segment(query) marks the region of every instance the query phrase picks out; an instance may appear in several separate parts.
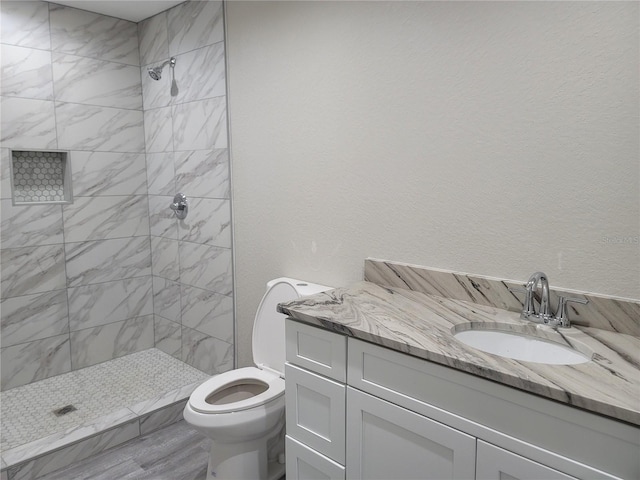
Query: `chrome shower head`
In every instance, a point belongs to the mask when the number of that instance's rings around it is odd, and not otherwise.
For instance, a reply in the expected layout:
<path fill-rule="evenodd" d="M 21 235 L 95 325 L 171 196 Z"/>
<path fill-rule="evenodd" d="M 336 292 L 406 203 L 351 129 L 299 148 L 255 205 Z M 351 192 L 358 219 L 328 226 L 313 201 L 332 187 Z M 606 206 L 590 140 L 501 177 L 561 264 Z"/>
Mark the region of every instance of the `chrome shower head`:
<path fill-rule="evenodd" d="M 148 67 L 148 73 L 151 78 L 156 81 L 160 80 L 162 75 L 162 71 L 165 66 L 169 64 L 171 68 L 174 68 L 176 63 L 176 58 L 171 56 L 170 60 L 165 61 L 162 65 L 155 67 Z"/>
<path fill-rule="evenodd" d="M 158 81 L 161 77 L 162 67 L 157 67 L 153 68 L 148 68 L 148 73 L 150 77 L 154 80 Z"/>

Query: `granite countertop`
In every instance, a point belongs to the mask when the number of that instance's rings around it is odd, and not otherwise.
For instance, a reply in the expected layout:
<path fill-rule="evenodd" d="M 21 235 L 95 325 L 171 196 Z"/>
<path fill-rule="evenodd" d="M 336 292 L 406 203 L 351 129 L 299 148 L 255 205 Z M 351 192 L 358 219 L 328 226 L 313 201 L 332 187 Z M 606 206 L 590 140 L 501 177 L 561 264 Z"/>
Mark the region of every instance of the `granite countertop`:
<path fill-rule="evenodd" d="M 294 319 L 389 348 L 482 377 L 554 400 L 640 426 L 640 337 L 590 327 L 572 327 L 558 331 L 520 319 L 518 313 L 403 289 L 382 287 L 373 283 L 363 281 L 346 288 L 340 288 L 279 305 L 278 310 Z M 468 346 L 455 339 L 452 333 L 453 329 L 490 328 L 500 323 L 501 328 L 530 333 L 570 346 L 592 357 L 592 361 L 574 365 L 552 365 L 520 361 L 489 354 Z"/>

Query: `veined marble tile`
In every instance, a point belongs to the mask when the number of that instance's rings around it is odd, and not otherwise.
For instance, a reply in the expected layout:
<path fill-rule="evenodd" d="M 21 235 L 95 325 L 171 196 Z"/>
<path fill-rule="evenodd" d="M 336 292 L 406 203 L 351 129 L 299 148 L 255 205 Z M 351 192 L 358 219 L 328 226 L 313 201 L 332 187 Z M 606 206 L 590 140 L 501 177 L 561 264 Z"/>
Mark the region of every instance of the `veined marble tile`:
<path fill-rule="evenodd" d="M 151 244 L 152 269 L 153 275 L 176 281 L 180 281 L 179 254 L 179 244 L 177 240 L 169 239 L 158 237 L 151 237 Z"/>
<path fill-rule="evenodd" d="M 4 249 L 0 252 L 1 264 L 0 270 L 2 298 L 17 296 L 61 289 L 65 289 L 65 257 L 63 245 L 49 245 L 45 246 Z"/>
<path fill-rule="evenodd" d="M 128 109 L 142 109 L 142 93 L 139 67 L 135 66 L 60 53 L 52 52 L 53 66 L 53 79 L 55 83 L 55 94 L 58 101 Z"/>
<path fill-rule="evenodd" d="M 62 205 L 36 205 L 14 206 L 9 198 L 0 201 L 1 208 L 0 239 L 2 248 L 12 248 L 43 245 L 58 244 L 63 243 L 62 217 Z"/>
<path fill-rule="evenodd" d="M 11 199 L 12 197 L 11 187 L 10 170 L 10 162 L 12 161 L 10 157 L 10 150 L 7 148 L 0 148 L 0 199 Z"/>
<path fill-rule="evenodd" d="M 178 221 L 178 235 L 180 240 L 223 247 L 227 248 L 231 248 L 231 216 L 229 200 L 194 198 L 189 199 L 189 212 L 186 218 Z"/>
<path fill-rule="evenodd" d="M 136 414 L 127 408 L 121 408 L 96 418 L 92 418 L 88 421 L 77 424 L 41 438 L 13 448 L 4 453 L 10 465 L 14 466 L 39 456 L 77 443 L 86 440 L 96 434 L 129 422 L 136 419 Z M 65 400 L 78 404 L 79 397 L 71 400 L 68 396 Z M 82 380 L 77 377 L 79 385 Z M 34 390 L 34 394 L 42 393 Z M 37 407 L 45 407 L 38 404 Z M 67 386 L 78 386 L 72 384 Z"/>
<path fill-rule="evenodd" d="M 191 367 L 184 364 L 182 364 L 190 370 L 189 377 L 199 377 L 197 381 L 181 385 L 177 388 L 167 391 L 148 399 L 130 406 L 131 410 L 138 415 L 147 415 L 155 412 L 160 413 L 161 409 L 175 407 L 176 403 L 185 402 L 191 394 L 202 382 L 209 377 L 202 372 L 198 372 Z"/>
<path fill-rule="evenodd" d="M 139 51 L 140 49 L 141 64 L 144 65 L 156 62 L 165 61 L 170 57 L 168 47 L 168 37 L 167 12 L 163 12 L 138 23 Z"/>
<path fill-rule="evenodd" d="M 3 348 L 1 349 L 1 368 L 2 372 L 1 379 L 2 390 L 5 390 L 63 373 L 71 370 L 69 344 L 69 334 L 65 334 Z"/>
<path fill-rule="evenodd" d="M 71 363 L 74 370 L 92 365 L 125 355 L 153 347 L 154 341 L 154 334 L 153 315 L 148 315 L 77 331 L 70 333 L 71 357 Z"/>
<path fill-rule="evenodd" d="M 152 287 L 151 276 L 145 276 L 73 288 L 68 288 L 69 310 L 69 327 L 71 331 L 75 331 L 146 315 L 153 314 Z"/>
<path fill-rule="evenodd" d="M 153 310 L 155 314 L 163 317 L 179 324 L 181 323 L 181 289 L 179 283 L 160 277 L 153 276 Z"/>
<path fill-rule="evenodd" d="M 49 51 L 3 44 L 0 49 L 1 51 L 2 65 L 0 83 L 0 94 L 5 96 L 49 100 L 53 100 L 53 86 L 51 70 L 51 55 Z"/>
<path fill-rule="evenodd" d="M 68 286 L 73 287 L 127 278 L 151 275 L 151 258 L 149 237 L 135 237 L 73 243 L 65 243 L 67 279 Z"/>
<path fill-rule="evenodd" d="M 187 285 L 182 285 L 181 291 L 182 317 L 182 325 L 222 340 L 228 343 L 233 343 L 233 299 L 230 297 Z"/>
<path fill-rule="evenodd" d="M 474 303 L 520 313 L 523 305 L 523 294 L 509 292 L 509 287 L 522 287 L 527 279 L 519 282 L 431 268 L 373 259 L 366 259 L 365 264 L 365 280 L 384 286 L 400 288 Z M 558 304 L 558 295 L 573 297 L 579 296 L 589 301 L 586 305 L 574 304 L 569 305 L 569 317 L 572 324 L 593 327 L 640 337 L 640 302 L 588 293 L 556 288 L 552 286 L 550 298 L 552 309 Z"/>
<path fill-rule="evenodd" d="M 147 172 L 148 190 L 150 195 L 169 195 L 173 198 L 176 192 L 174 162 L 174 155 L 171 151 L 167 153 L 147 153 Z"/>
<path fill-rule="evenodd" d="M 48 3 L 39 1 L 9 1 L 3 0 L 0 4 L 0 42 L 6 44 L 23 46 L 47 50 L 51 48 L 50 37 L 49 18 Z"/>
<path fill-rule="evenodd" d="M 181 283 L 201 288 L 219 293 L 223 295 L 232 295 L 232 270 L 231 261 L 232 257 L 230 249 L 223 248 L 186 242 L 180 242 L 180 275 Z"/>
<path fill-rule="evenodd" d="M 181 358 L 181 325 L 156 315 L 154 317 L 154 337 L 155 347 L 176 358 Z"/>
<path fill-rule="evenodd" d="M 70 155 L 74 197 L 104 195 L 118 195 L 147 194 L 145 154 L 74 151 Z"/>
<path fill-rule="evenodd" d="M 186 192 L 191 196 L 205 198 L 230 198 L 229 158 L 227 149 L 215 149 L 209 150 L 175 152 L 175 175 L 177 191 Z"/>
<path fill-rule="evenodd" d="M 146 195 L 133 195 L 129 196 L 77 197 L 73 204 L 63 205 L 64 233 L 66 242 L 75 242 L 92 240 L 149 235 L 148 208 L 148 200 Z"/>
<path fill-rule="evenodd" d="M 140 66 L 139 58 L 137 30 L 137 24 L 128 21 L 77 9 L 54 4 L 50 4 L 51 47 L 53 51 Z"/>
<path fill-rule="evenodd" d="M 169 206 L 173 201 L 173 196 L 161 196 L 149 195 L 149 212 L 150 232 L 152 236 L 177 239 L 177 218 Z"/>
<path fill-rule="evenodd" d="M 178 56 L 176 60 L 176 80 L 179 90 L 178 95 L 173 98 L 173 103 L 182 103 L 226 95 L 225 66 L 225 58 L 224 43 L 220 42 Z"/>
<path fill-rule="evenodd" d="M 202 371 L 211 375 L 225 372 L 233 368 L 233 345 L 189 328 L 182 327 L 182 361 Z"/>
<path fill-rule="evenodd" d="M 141 434 L 144 435 L 174 423 L 183 419 L 183 410 L 188 400 L 183 400 L 179 402 L 143 416 L 140 419 Z"/>
<path fill-rule="evenodd" d="M 49 292 L 6 298 L 0 302 L 1 331 L 0 336 L 2 347 L 10 346 L 67 333 L 69 329 L 67 295 L 65 290 L 57 290 Z"/>
<path fill-rule="evenodd" d="M 168 152 L 173 151 L 173 125 L 171 107 L 165 107 L 144 111 L 144 134 L 146 149 L 146 153 L 163 152 Z"/>
<path fill-rule="evenodd" d="M 120 109 L 115 108 L 56 102 L 55 111 L 60 148 L 72 150 L 98 150 L 116 152 L 144 152 L 144 140 L 143 115 L 141 111 Z"/>
<path fill-rule="evenodd" d="M 141 67 L 140 72 L 142 89 L 143 105 L 145 110 L 149 110 L 169 106 L 173 99 L 171 91 L 173 75 L 172 69 L 167 64 L 163 69 L 161 77 L 158 81 L 153 79 L 148 75 L 148 68 L 158 66 L 163 62 L 167 60 L 150 63 Z"/>
<path fill-rule="evenodd" d="M 0 117 L 0 141 L 4 147 L 39 149 L 58 148 L 54 111 L 54 105 L 53 101 L 6 97 L 2 97 L 0 101 L 1 108 Z"/>
<path fill-rule="evenodd" d="M 99 434 L 77 443 L 18 465 L 9 469 L 12 480 L 32 480 L 86 458 L 139 436 L 139 423 L 136 419 L 125 424 Z"/>
<path fill-rule="evenodd" d="M 209 99 L 172 106 L 174 150 L 178 151 L 189 150 L 202 150 L 227 147 L 227 132 L 226 97 L 217 97 Z"/>
<path fill-rule="evenodd" d="M 171 55 L 176 55 L 219 42 L 224 41 L 223 10 L 221 1 L 191 1 L 176 6 L 168 11 L 168 27 L 169 49 Z"/>

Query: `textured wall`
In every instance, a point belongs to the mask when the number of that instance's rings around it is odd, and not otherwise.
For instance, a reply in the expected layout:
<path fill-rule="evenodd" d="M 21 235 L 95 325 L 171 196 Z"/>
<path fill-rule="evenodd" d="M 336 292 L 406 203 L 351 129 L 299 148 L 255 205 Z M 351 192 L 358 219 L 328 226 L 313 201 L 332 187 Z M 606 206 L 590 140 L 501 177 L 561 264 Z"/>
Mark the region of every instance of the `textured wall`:
<path fill-rule="evenodd" d="M 253 316 L 268 279 L 284 274 L 330 285 L 344 285 L 362 278 L 363 259 L 367 256 L 523 281 L 535 270 L 545 270 L 554 286 L 640 299 L 640 228 L 638 4 L 631 2 L 232 2 L 227 5 L 227 38 L 234 197 L 237 314 L 240 337 L 240 364 L 250 364 L 250 336 Z"/>
<path fill-rule="evenodd" d="M 141 22 L 139 26 L 149 196 L 156 346 L 193 366 L 209 373 L 218 373 L 233 368 L 233 293 L 229 163 L 228 159 L 223 14 L 221 1 L 185 3 Z M 167 65 L 160 81 L 152 81 L 146 72 L 147 67 L 160 64 L 171 56 L 176 56 L 175 76 L 177 94 L 171 95 L 172 74 Z M 177 191 L 188 196 L 189 210 L 187 219 L 178 221 L 168 207 Z"/>

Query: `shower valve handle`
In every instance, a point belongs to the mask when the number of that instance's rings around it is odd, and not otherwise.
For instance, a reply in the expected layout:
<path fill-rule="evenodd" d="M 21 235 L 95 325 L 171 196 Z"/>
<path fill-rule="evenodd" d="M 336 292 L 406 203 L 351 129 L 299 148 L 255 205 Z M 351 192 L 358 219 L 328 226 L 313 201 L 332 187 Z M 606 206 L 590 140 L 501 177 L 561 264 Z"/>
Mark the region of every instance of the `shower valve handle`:
<path fill-rule="evenodd" d="M 186 218 L 188 211 L 188 206 L 187 197 L 181 193 L 177 193 L 174 197 L 173 202 L 169 206 L 170 209 L 173 210 L 177 218 L 182 219 Z"/>

